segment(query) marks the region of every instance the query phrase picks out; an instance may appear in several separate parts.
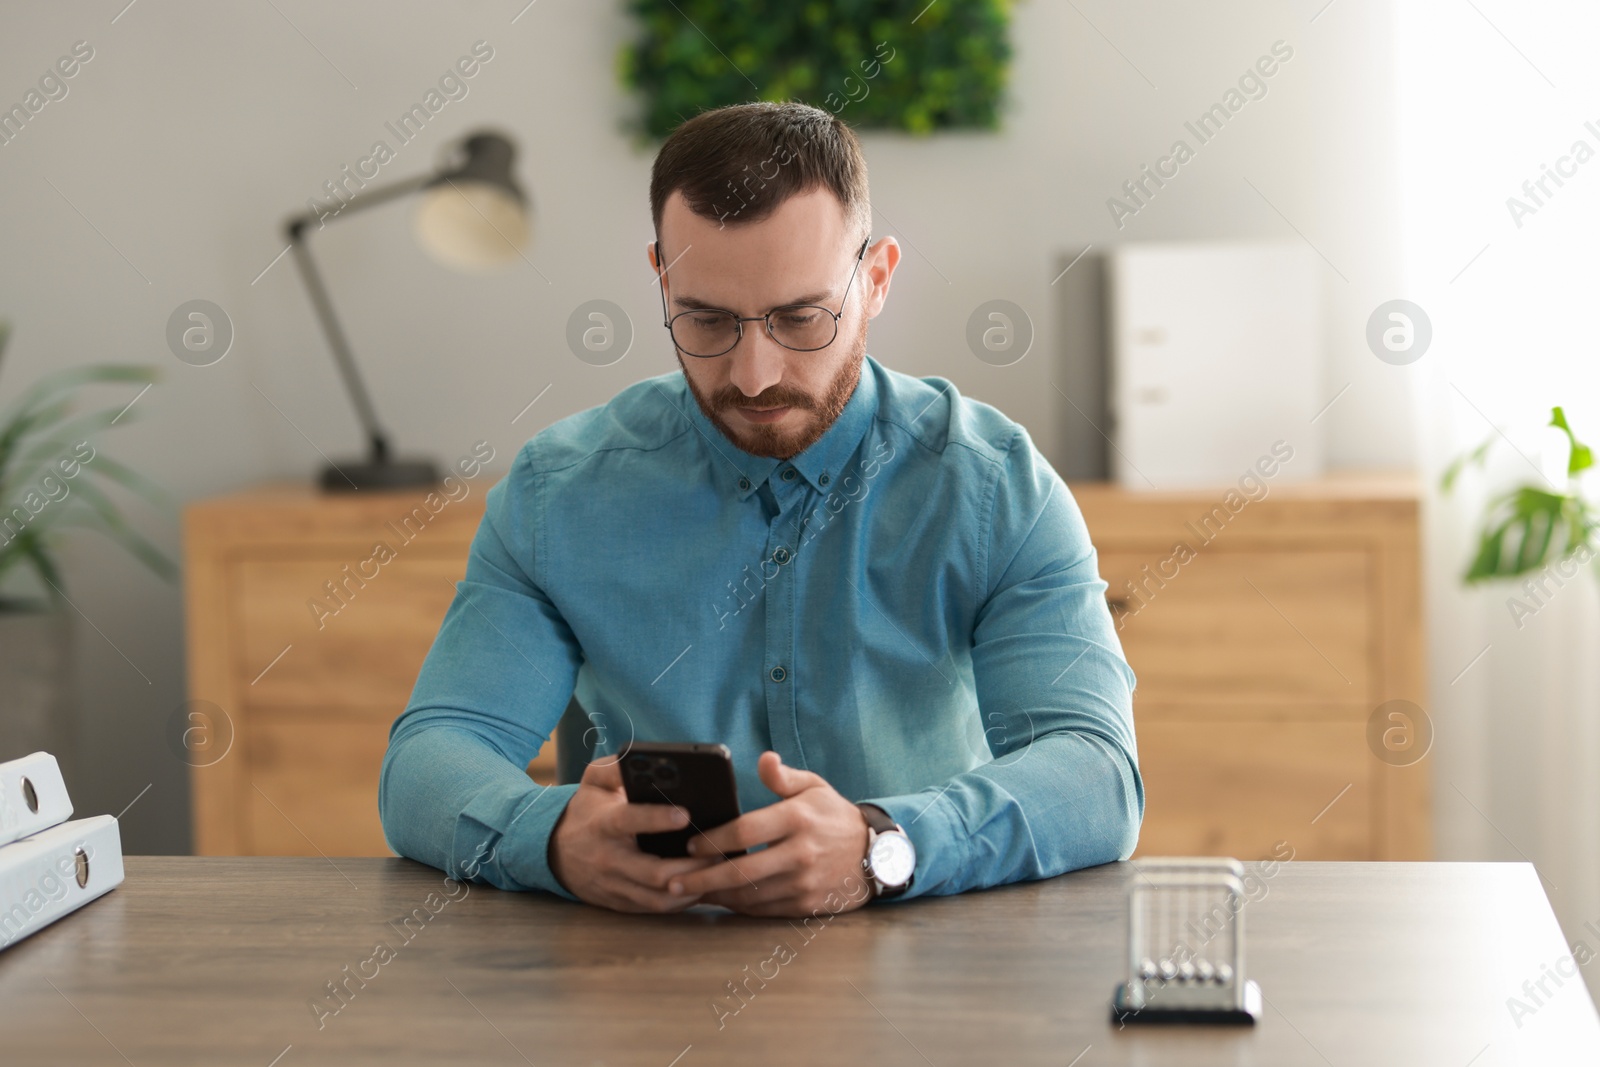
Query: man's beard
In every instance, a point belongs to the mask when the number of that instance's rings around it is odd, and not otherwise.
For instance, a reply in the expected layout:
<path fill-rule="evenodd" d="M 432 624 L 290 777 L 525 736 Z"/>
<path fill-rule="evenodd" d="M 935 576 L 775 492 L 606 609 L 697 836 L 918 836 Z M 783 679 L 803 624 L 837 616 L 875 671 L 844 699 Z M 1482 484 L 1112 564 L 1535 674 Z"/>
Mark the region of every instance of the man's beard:
<path fill-rule="evenodd" d="M 732 383 L 710 397 L 704 397 L 684 367 L 685 379 L 701 411 L 727 438 L 744 451 L 759 456 L 788 459 L 802 452 L 820 439 L 839 417 L 859 382 L 866 342 L 867 319 L 863 318 L 860 329 L 851 343 L 851 352 L 841 369 L 818 398 L 780 384 L 769 388 L 754 397 L 747 397 Z M 809 414 L 809 420 L 798 429 L 788 430 L 766 425 L 745 423 L 736 429 L 726 413 L 739 406 L 763 408 L 786 406 Z M 684 362 L 683 355 L 674 349 L 681 367 Z"/>

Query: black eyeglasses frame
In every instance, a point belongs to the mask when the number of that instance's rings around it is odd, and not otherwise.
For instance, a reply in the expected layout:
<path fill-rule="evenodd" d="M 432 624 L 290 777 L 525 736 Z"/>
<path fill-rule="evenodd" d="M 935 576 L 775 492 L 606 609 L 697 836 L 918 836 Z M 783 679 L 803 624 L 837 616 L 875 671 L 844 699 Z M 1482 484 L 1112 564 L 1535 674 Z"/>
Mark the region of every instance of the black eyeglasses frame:
<path fill-rule="evenodd" d="M 743 322 L 764 321 L 769 338 L 787 350 L 805 352 L 819 351 L 828 347 L 837 339 L 838 327 L 850 290 L 871 238 L 869 233 L 857 254 L 851 275 L 837 312 L 819 305 L 799 304 L 778 306 L 759 316 L 740 316 L 726 309 L 710 308 L 689 309 L 669 318 L 665 296 L 664 279 L 665 269 L 661 265 L 663 261 L 658 238 L 653 245 L 658 272 L 658 282 L 663 308 L 663 324 L 669 331 L 669 336 L 677 350 L 694 358 L 705 359 L 719 358 L 736 348 L 743 338 Z M 734 321 L 736 330 L 733 342 L 721 352 L 705 355 L 688 351 L 679 344 L 672 330 L 672 323 L 685 315 L 705 314 L 709 312 L 725 314 Z M 825 344 L 811 348 L 796 348 L 779 340 L 772 329 L 771 314 L 797 308 L 809 308 L 821 311 L 832 317 L 834 325 L 834 334 Z"/>

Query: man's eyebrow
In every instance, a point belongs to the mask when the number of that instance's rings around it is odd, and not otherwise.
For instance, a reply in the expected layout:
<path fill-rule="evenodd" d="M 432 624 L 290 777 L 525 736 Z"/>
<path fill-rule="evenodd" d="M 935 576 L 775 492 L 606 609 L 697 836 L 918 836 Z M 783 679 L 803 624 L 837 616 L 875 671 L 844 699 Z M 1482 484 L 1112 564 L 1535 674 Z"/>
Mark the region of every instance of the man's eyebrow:
<path fill-rule="evenodd" d="M 672 298 L 673 305 L 689 310 L 729 310 L 718 305 L 712 304 L 689 295 L 679 295 Z M 823 290 L 801 296 L 773 307 L 799 305 L 819 305 L 823 302 L 832 298 L 833 288 Z"/>

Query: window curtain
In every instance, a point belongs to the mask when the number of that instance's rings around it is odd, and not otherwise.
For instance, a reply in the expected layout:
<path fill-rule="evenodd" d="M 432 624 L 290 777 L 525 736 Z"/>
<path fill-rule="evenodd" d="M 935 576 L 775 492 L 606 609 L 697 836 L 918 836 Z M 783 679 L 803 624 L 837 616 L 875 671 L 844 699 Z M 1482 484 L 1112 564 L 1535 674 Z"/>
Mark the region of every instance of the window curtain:
<path fill-rule="evenodd" d="M 1600 72 L 1589 53 L 1600 34 L 1600 9 L 1591 3 L 1407 0 L 1397 3 L 1397 120 L 1403 193 L 1404 294 L 1429 313 L 1432 345 L 1416 363 L 1397 368 L 1397 384 L 1411 389 L 1426 496 L 1424 516 L 1436 841 L 1438 859 L 1532 861 L 1568 938 L 1600 955 L 1600 597 L 1594 565 L 1552 569 L 1533 578 L 1465 588 L 1459 579 L 1472 557 L 1487 498 L 1521 483 L 1566 485 L 1565 436 L 1543 426 L 1553 405 L 1562 405 L 1580 438 L 1600 448 L 1600 94 Z M 1439 476 L 1452 459 L 1492 438 L 1485 469 L 1469 468 L 1448 497 L 1438 491 Z M 1600 960 L 1583 968 L 1591 990 L 1600 990 Z"/>

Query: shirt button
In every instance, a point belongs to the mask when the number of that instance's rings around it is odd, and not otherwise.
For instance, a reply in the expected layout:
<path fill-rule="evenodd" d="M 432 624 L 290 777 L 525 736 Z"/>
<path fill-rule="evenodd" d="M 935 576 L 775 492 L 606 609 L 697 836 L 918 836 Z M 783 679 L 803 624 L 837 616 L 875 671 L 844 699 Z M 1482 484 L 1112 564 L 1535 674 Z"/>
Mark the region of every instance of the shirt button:
<path fill-rule="evenodd" d="M 819 481 L 820 485 L 825 486 L 829 484 L 830 479 L 828 474 L 824 472 L 820 476 Z"/>
<path fill-rule="evenodd" d="M 780 666 L 776 666 L 770 671 L 770 676 L 773 681 L 781 683 L 786 679 L 787 673 L 784 667 Z"/>
<path fill-rule="evenodd" d="M 747 478 L 741 477 L 738 483 L 739 489 L 742 491 L 748 491 L 752 485 Z"/>
<path fill-rule="evenodd" d="M 783 547 L 779 547 L 773 554 L 774 561 L 780 565 L 784 565 L 789 561 L 790 555 L 789 551 Z"/>
<path fill-rule="evenodd" d="M 791 482 L 795 479 L 797 473 L 793 467 L 784 470 L 781 476 L 784 481 Z"/>

